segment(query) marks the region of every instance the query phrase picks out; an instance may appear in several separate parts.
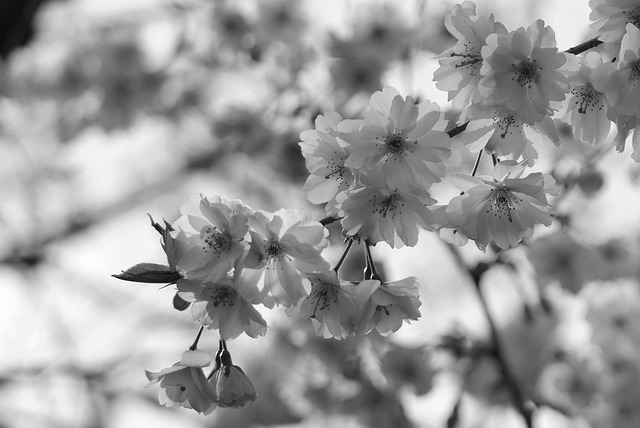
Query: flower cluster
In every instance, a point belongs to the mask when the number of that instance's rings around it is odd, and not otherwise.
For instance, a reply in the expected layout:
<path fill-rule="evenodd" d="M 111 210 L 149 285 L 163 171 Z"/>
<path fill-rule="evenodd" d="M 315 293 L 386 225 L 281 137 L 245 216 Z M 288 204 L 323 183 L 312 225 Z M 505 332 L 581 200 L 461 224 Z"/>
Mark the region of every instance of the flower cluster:
<path fill-rule="evenodd" d="M 343 217 L 342 224 L 346 234 L 375 243 L 384 241 L 393 247 L 417 244 L 418 229 L 432 230 L 435 218 L 426 206 L 435 203 L 427 189 L 445 175 L 444 160 L 450 156 L 450 138 L 445 131 L 444 115 L 436 104 L 426 101 L 416 104 L 411 97 L 403 97 L 392 87 L 373 94 L 363 119 L 345 120 L 337 113 L 331 112 L 317 118 L 315 130 L 303 132 L 300 144 L 310 175 L 305 185 L 310 200 L 315 203 L 327 203 L 327 214 Z"/>

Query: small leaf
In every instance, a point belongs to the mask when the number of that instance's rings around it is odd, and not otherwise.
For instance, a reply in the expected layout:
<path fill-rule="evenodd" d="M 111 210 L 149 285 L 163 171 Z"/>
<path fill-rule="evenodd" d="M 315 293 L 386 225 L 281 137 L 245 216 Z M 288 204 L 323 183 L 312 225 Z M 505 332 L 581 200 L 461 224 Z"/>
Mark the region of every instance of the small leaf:
<path fill-rule="evenodd" d="M 114 274 L 113 277 L 123 280 L 136 282 L 149 283 L 161 283 L 165 284 L 174 283 L 182 277 L 179 272 L 174 271 L 168 266 L 152 263 L 140 263 L 124 271 L 120 274 Z"/>
<path fill-rule="evenodd" d="M 165 227 L 163 227 L 153 219 L 153 218 L 149 213 L 148 215 L 151 221 L 152 226 L 158 231 L 162 237 L 162 246 L 164 251 L 167 256 L 168 263 L 171 270 L 175 271 L 178 259 L 177 254 L 177 250 L 174 244 L 174 240 L 170 233 L 170 232 L 174 230 L 172 226 L 164 219 Z"/>
<path fill-rule="evenodd" d="M 185 310 L 189 307 L 191 303 L 186 301 L 179 296 L 177 292 L 173 298 L 173 306 L 176 310 L 180 311 L 184 311 Z"/>

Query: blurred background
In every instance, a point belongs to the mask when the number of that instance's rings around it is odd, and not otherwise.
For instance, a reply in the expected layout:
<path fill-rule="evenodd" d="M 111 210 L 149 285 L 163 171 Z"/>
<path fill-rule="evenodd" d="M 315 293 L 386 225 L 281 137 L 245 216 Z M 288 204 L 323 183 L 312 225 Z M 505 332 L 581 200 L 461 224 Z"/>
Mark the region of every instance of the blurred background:
<path fill-rule="evenodd" d="M 173 290 L 115 280 L 110 275 L 142 261 L 164 263 L 164 254 L 148 218 L 176 220 L 180 204 L 192 193 L 222 193 L 258 209 L 308 208 L 322 219 L 323 208 L 310 206 L 302 190 L 307 172 L 298 145 L 300 131 L 311 128 L 317 114 L 333 109 L 350 118 L 361 114 L 373 92 L 391 84 L 405 95 L 438 102 L 454 127 L 457 116 L 432 81 L 438 54 L 455 43 L 442 24 L 454 1 L 276 0 L 4 0 L 0 5 L 0 371 L 0 427 L 242 427 L 247 426 L 339 427 L 521 427 L 523 422 L 509 406 L 499 374 L 488 358 L 469 357 L 468 349 L 480 349 L 487 337 L 487 324 L 466 274 L 438 238 L 425 232 L 418 247 L 392 251 L 381 245 L 374 249 L 389 281 L 416 275 L 422 285 L 422 319 L 389 338 L 371 337 L 342 341 L 317 339 L 309 325 L 292 322 L 279 310 L 265 312 L 270 328 L 265 339 L 240 338 L 229 344 L 235 364 L 241 365 L 257 387 L 258 401 L 244 409 L 219 409 L 206 418 L 186 409 L 168 409 L 157 405 L 157 387 L 145 389 L 144 369 L 157 371 L 174 363 L 193 340 L 198 328 L 189 315 L 172 309 Z M 565 129 L 562 149 L 542 148 L 539 166 L 553 172 L 567 190 L 561 204 L 565 223 L 541 234 L 527 249 L 512 254 L 517 270 L 498 266 L 489 273 L 487 294 L 521 382 L 555 401 L 538 412 L 543 427 L 639 426 L 633 405 L 621 405 L 620 396 L 640 397 L 633 385 L 603 385 L 598 379 L 621 379 L 640 370 L 606 358 L 593 361 L 600 338 L 620 333 L 630 346 L 616 344 L 627 363 L 637 357 L 633 314 L 640 315 L 636 263 L 639 223 L 638 167 L 624 156 L 602 153 L 573 141 Z M 590 39 L 587 0 L 476 1 L 480 16 L 491 13 L 511 30 L 542 18 L 555 29 L 560 50 Z M 474 156 L 455 140 L 448 172 L 469 172 Z M 433 190 L 442 204 L 457 191 L 446 181 Z M 342 250 L 338 229 L 326 256 L 335 263 Z M 350 280 L 361 274 L 362 254 L 352 251 Z M 217 335 L 207 332 L 200 346 L 213 354 L 217 350 Z M 469 264 L 485 256 L 469 244 L 461 250 Z M 594 281 L 615 285 L 600 288 Z"/>

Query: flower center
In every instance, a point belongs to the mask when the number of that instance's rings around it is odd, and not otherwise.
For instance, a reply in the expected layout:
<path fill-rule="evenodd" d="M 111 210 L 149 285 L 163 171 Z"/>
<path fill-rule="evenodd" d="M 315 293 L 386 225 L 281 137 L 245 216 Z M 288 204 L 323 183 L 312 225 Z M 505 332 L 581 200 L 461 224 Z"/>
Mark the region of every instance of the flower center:
<path fill-rule="evenodd" d="M 593 111 L 597 108 L 598 110 L 602 110 L 604 106 L 599 92 L 594 89 L 591 83 L 587 83 L 586 85 L 571 90 L 571 93 L 575 95 L 577 99 L 576 98 L 575 102 L 578 106 L 578 112 L 581 114 L 586 114 L 588 110 Z"/>
<path fill-rule="evenodd" d="M 523 201 L 504 188 L 496 188 L 491 191 L 490 203 L 485 213 L 492 214 L 499 219 L 506 217 L 509 222 L 513 222 L 512 211 L 516 211 L 516 204 Z"/>
<path fill-rule="evenodd" d="M 477 53 L 470 53 L 468 52 L 477 50 L 473 48 L 470 43 L 464 43 L 464 50 L 468 53 L 460 53 L 452 52 L 450 57 L 457 57 L 461 60 L 453 66 L 457 69 L 465 69 L 469 70 L 471 76 L 476 76 L 481 65 L 482 57 Z"/>
<path fill-rule="evenodd" d="M 639 79 L 640 81 L 640 60 L 637 60 L 631 69 L 631 80 L 633 80 L 633 85 L 634 87 Z"/>
<path fill-rule="evenodd" d="M 336 305 L 338 301 L 335 285 L 324 282 L 319 282 L 313 289 L 309 297 L 311 304 L 314 305 L 314 309 L 311 318 L 316 318 L 316 311 L 330 311 L 332 305 Z"/>
<path fill-rule="evenodd" d="M 395 132 L 392 134 L 385 137 L 385 141 L 391 152 L 396 153 L 404 149 L 405 139 L 401 132 Z"/>
<path fill-rule="evenodd" d="M 203 296 L 207 301 L 211 302 L 214 307 L 225 306 L 229 307 L 234 306 L 235 300 L 237 293 L 233 288 L 225 285 L 219 285 L 215 287 L 209 287 L 206 289 L 208 293 Z M 202 297 L 198 298 L 203 301 Z"/>
<path fill-rule="evenodd" d="M 631 23 L 637 27 L 640 28 L 640 7 L 638 7 L 634 9 L 629 11 L 623 11 L 622 13 L 627 16 L 626 20 L 626 23 Z"/>
<path fill-rule="evenodd" d="M 394 219 L 397 215 L 402 215 L 401 207 L 405 205 L 400 201 L 400 196 L 396 193 L 395 193 L 383 199 L 380 203 L 376 204 L 376 202 L 374 199 L 374 214 L 376 212 L 386 218 L 388 214 Z"/>
<path fill-rule="evenodd" d="M 516 128 L 516 132 L 521 132 L 522 122 L 518 121 L 512 114 L 508 114 L 505 116 L 499 113 L 494 119 L 495 124 L 497 125 L 501 132 L 500 135 L 501 138 L 505 138 L 509 134 L 513 134 L 513 131 L 509 132 L 509 128 Z"/>
<path fill-rule="evenodd" d="M 208 226 L 201 231 L 202 239 L 205 244 L 203 249 L 206 253 L 211 252 L 215 254 L 219 254 L 223 252 L 230 246 L 232 241 L 229 235 L 216 227 L 212 227 Z"/>
<path fill-rule="evenodd" d="M 536 60 L 527 60 L 523 61 L 518 64 L 514 63 L 513 66 L 515 69 L 515 75 L 513 79 L 517 81 L 521 86 L 527 86 L 530 88 L 532 82 L 537 82 L 539 76 L 538 71 L 541 69 L 535 64 Z"/>
<path fill-rule="evenodd" d="M 279 242 L 275 241 L 271 241 L 267 246 L 266 249 L 266 253 L 269 259 L 279 258 L 284 254 L 286 250 L 285 249 Z"/>

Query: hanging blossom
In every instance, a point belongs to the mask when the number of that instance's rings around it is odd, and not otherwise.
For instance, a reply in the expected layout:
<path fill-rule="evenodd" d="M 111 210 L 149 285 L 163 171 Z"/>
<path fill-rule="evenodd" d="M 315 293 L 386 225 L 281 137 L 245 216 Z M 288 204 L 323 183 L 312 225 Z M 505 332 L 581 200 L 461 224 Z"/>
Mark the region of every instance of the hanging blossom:
<path fill-rule="evenodd" d="M 492 14 L 488 18 L 476 16 L 476 5 L 470 1 L 466 1 L 459 5 L 455 5 L 450 13 L 445 16 L 445 25 L 447 29 L 458 41 L 454 47 L 444 52 L 439 58 L 440 68 L 434 72 L 434 80 L 438 89 L 448 92 L 448 100 L 452 102 L 453 106 L 461 109 L 479 98 L 478 85 L 481 78 L 480 69 L 482 65 L 481 49 L 485 44 L 487 36 L 494 33 L 506 34 L 508 30 L 500 23 L 496 23 Z"/>
<path fill-rule="evenodd" d="M 629 23 L 640 29 L 640 0 L 590 0 L 589 5 L 591 9 L 590 18 L 593 22 L 590 26 L 595 29 L 598 35 L 598 39 L 605 43 L 617 45 L 618 46 L 626 31 L 625 28 Z"/>
<path fill-rule="evenodd" d="M 480 71 L 483 76 L 479 83 L 484 105 L 503 106 L 511 112 L 518 112 L 526 123 L 532 123 L 542 120 L 545 115 L 551 115 L 554 110 L 550 103 L 563 101 L 569 89 L 569 83 L 565 74 L 577 68 L 577 61 L 568 54 L 561 52 L 556 48 L 555 35 L 551 27 L 544 25 L 544 21 L 538 20 L 526 29 L 522 28 L 507 34 L 492 34 L 487 37 L 485 46 L 481 50 L 484 61 Z"/>
<path fill-rule="evenodd" d="M 219 407 L 228 407 L 235 408 L 244 407 L 251 403 L 257 399 L 257 395 L 254 387 L 250 380 L 239 366 L 233 365 L 231 355 L 224 344 L 216 356 L 216 365 L 210 376 L 210 383 L 215 392 L 216 400 Z"/>
<path fill-rule="evenodd" d="M 483 149 L 487 152 L 502 157 L 509 156 L 516 161 L 522 158 L 528 166 L 532 166 L 539 155 L 534 146 L 547 142 L 551 142 L 557 146 L 559 142 L 559 137 L 552 119 L 548 116 L 544 116 L 542 120 L 529 125 L 519 113 L 510 111 L 503 107 L 490 108 L 473 105 L 463 113 L 464 120 L 469 122 L 462 136 L 464 144 L 469 146 L 470 151 L 476 152 Z"/>
<path fill-rule="evenodd" d="M 197 349 L 184 351 L 181 361 L 168 368 L 164 369 L 157 373 L 146 371 L 146 375 L 149 381 L 148 387 L 160 382 L 159 403 L 168 407 L 181 407 L 193 409 L 199 413 L 210 414 L 216 407 L 217 398 L 215 391 L 208 382 L 202 368 L 210 365 L 210 356 L 205 352 Z"/>
<path fill-rule="evenodd" d="M 358 310 L 354 324 L 354 330 L 357 335 L 364 335 L 376 329 L 381 335 L 385 336 L 397 331 L 402 325 L 404 321 L 417 320 L 421 317 L 419 310 L 421 303 L 419 297 L 419 285 L 415 277 L 409 277 L 395 282 L 383 283 L 377 280 L 366 280 L 357 284 L 355 290 L 355 303 Z"/>
<path fill-rule="evenodd" d="M 566 114 L 570 121 L 574 135 L 582 142 L 593 144 L 604 142 L 611 128 L 611 122 L 607 116 L 608 110 L 604 93 L 612 72 L 615 67 L 612 63 L 603 64 L 602 56 L 595 52 L 589 52 L 581 60 L 581 67 L 574 75 L 570 76 L 570 91 L 571 95 L 567 103 L 567 110 Z"/>
<path fill-rule="evenodd" d="M 327 271 L 307 275 L 311 286 L 311 291 L 308 297 L 303 298 L 300 302 L 292 311 L 288 311 L 289 315 L 298 319 L 311 319 L 313 325 L 317 335 L 327 338 L 345 339 L 353 333 L 352 329 L 354 312 L 354 287 L 351 283 L 339 280 L 336 271 Z"/>
<path fill-rule="evenodd" d="M 179 296 L 188 302 L 192 302 L 191 309 L 194 320 L 211 329 L 218 329 L 221 340 L 227 340 L 236 338 L 244 332 L 250 337 L 265 336 L 267 328 L 267 323 L 253 305 L 239 294 L 234 285 L 234 278 L 229 277 L 215 282 L 202 283 L 197 281 L 182 279 L 177 282 Z M 236 278 L 242 277 L 239 269 L 236 273 Z"/>
<path fill-rule="evenodd" d="M 547 195 L 557 194 L 553 177 L 539 173 L 533 173 L 523 178 L 524 165 L 511 161 L 504 161 L 497 164 L 494 169 L 494 177 L 483 178 L 458 175 L 454 176 L 454 184 L 465 193 L 452 199 L 446 210 L 450 228 L 455 228 L 474 241 L 482 251 L 492 242 L 502 249 L 514 248 L 523 238 L 532 235 L 534 226 L 538 224 L 551 225 L 552 221 L 550 204 L 547 199 Z"/>
<path fill-rule="evenodd" d="M 248 217 L 253 212 L 250 208 L 244 205 L 238 200 L 231 200 L 221 195 L 215 195 L 209 198 L 197 194 L 190 197 L 188 201 L 181 206 L 181 217 L 171 225 L 175 230 L 172 234 L 178 257 L 177 267 L 185 278 L 214 282 L 224 278 L 242 255 L 246 245 L 245 238 L 249 229 Z"/>
<path fill-rule="evenodd" d="M 623 152 L 626 140 L 630 132 L 634 129 L 633 142 L 634 151 L 631 158 L 640 162 L 640 114 L 640 30 L 632 24 L 627 24 L 627 32 L 622 40 L 617 68 L 611 71 L 608 83 L 605 92 L 605 96 L 609 105 L 609 118 L 617 123 L 618 131 L 616 141 L 617 151 Z"/>
<path fill-rule="evenodd" d="M 317 117 L 315 123 L 315 130 L 308 130 L 301 133 L 302 142 L 299 143 L 302 153 L 305 158 L 307 168 L 310 174 L 305 183 L 304 189 L 310 202 L 316 204 L 327 203 L 327 212 L 330 216 L 338 213 L 335 207 L 335 198 L 338 193 L 347 190 L 354 184 L 355 178 L 350 169 L 345 166 L 345 162 L 350 153 L 350 145 L 340 138 L 339 125 L 344 132 L 357 132 L 358 122 L 351 120 L 344 120 L 337 112 L 328 112 Z"/>
<path fill-rule="evenodd" d="M 326 238 L 328 232 L 309 212 L 297 209 L 282 209 L 274 213 L 258 211 L 251 217 L 251 247 L 244 261 L 245 269 L 243 275 L 247 282 L 251 281 L 259 286 L 255 289 L 264 297 L 269 293 L 273 301 L 287 307 L 296 304 L 309 293 L 310 287 L 301 274 L 329 269 L 329 263 L 321 256 L 321 250 L 329 244 Z M 264 304 L 273 305 L 266 299 Z"/>
<path fill-rule="evenodd" d="M 425 190 L 415 187 L 411 188 L 406 191 L 393 190 L 386 187 L 380 182 L 381 178 L 377 176 L 377 183 L 371 179 L 362 178 L 363 185 L 339 195 L 341 222 L 343 229 L 348 236 L 356 236 L 361 239 L 365 239 L 374 244 L 381 241 L 386 241 L 391 247 L 414 246 L 418 243 L 418 234 L 421 229 L 431 230 L 434 222 L 433 214 L 426 206 L 436 203 Z"/>
<path fill-rule="evenodd" d="M 340 136 L 351 145 L 351 153 L 344 164 L 360 175 L 381 176 L 390 188 L 404 190 L 412 186 L 428 187 L 446 174 L 443 160 L 450 156 L 450 138 L 445 131 L 446 123 L 438 105 L 427 101 L 416 105 L 411 97 L 404 98 L 393 88 L 388 87 L 373 94 L 370 101 L 369 108 L 357 132 L 346 132 Z"/>

